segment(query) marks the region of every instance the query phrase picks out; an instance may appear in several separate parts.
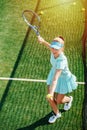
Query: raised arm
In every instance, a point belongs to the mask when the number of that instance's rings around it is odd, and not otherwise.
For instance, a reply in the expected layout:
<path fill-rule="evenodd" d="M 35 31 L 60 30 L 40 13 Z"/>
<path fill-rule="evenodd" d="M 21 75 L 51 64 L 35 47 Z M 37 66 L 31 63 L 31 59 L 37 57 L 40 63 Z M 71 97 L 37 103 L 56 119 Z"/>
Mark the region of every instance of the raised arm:
<path fill-rule="evenodd" d="M 45 45 L 51 52 L 50 43 L 46 41 L 40 36 L 38 36 L 38 42 Z"/>

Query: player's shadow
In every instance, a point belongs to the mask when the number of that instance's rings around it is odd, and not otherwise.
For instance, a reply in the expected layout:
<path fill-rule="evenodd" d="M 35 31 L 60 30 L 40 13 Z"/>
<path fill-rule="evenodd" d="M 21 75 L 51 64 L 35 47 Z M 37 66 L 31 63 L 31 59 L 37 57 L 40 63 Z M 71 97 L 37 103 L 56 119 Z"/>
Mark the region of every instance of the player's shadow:
<path fill-rule="evenodd" d="M 22 128 L 16 129 L 19 130 L 36 130 L 34 129 L 40 126 L 46 125 L 50 125 L 48 122 L 49 117 L 52 115 L 52 112 L 51 112 L 44 117 L 30 125 Z M 61 109 L 60 110 L 61 113 L 65 112 L 65 110 Z"/>

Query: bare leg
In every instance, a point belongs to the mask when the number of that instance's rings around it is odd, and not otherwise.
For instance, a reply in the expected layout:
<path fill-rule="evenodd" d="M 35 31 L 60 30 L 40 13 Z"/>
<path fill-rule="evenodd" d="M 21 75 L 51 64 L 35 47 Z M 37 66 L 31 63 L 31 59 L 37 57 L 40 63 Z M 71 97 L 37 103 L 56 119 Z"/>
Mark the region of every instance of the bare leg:
<path fill-rule="evenodd" d="M 47 99 L 50 104 L 51 107 L 55 114 L 58 114 L 59 112 L 58 107 L 57 109 L 57 104 L 54 98 L 50 98 L 52 99 Z M 48 86 L 48 95 L 50 92 L 50 86 Z"/>
<path fill-rule="evenodd" d="M 56 100 L 57 104 L 61 104 L 68 103 L 70 101 L 70 97 L 67 96 L 63 94 L 59 94 L 56 96 Z"/>
<path fill-rule="evenodd" d="M 53 98 L 47 100 L 49 101 L 51 107 L 55 114 L 58 114 L 59 112 L 58 107 L 57 109 L 57 104 L 55 102 Z"/>
<path fill-rule="evenodd" d="M 48 103 L 49 102 L 51 107 L 55 114 L 58 114 L 59 112 L 59 108 L 58 110 L 57 104 L 61 104 L 66 103 L 70 101 L 70 98 L 69 97 L 64 95 L 65 94 L 56 94 L 55 93 L 54 98 L 52 98 L 48 99 Z M 48 87 L 48 93 L 50 93 L 50 87 Z"/>

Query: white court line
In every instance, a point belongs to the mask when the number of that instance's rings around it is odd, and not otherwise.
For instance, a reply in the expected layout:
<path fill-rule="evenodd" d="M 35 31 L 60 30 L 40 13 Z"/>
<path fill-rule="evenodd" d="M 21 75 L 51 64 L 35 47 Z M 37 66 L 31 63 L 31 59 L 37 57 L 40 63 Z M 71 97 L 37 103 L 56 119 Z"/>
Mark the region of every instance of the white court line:
<path fill-rule="evenodd" d="M 10 78 L 4 77 L 0 77 L 0 80 L 11 80 L 18 81 L 22 81 L 35 82 L 46 82 L 46 80 L 33 79 L 23 78 Z"/>
<path fill-rule="evenodd" d="M 0 80 L 8 80 L 21 81 L 34 82 L 42 82 L 46 83 L 46 80 L 34 79 L 22 78 L 10 78 L 4 77 L 0 77 Z M 86 83 L 84 82 L 78 82 L 76 83 L 84 85 Z"/>

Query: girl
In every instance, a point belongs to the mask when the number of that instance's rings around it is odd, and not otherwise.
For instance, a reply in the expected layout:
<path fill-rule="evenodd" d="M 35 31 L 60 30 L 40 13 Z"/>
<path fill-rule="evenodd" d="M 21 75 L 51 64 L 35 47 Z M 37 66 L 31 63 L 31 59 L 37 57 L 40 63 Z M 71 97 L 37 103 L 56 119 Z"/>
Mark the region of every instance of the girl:
<path fill-rule="evenodd" d="M 53 116 L 50 117 L 48 121 L 49 123 L 53 123 L 57 120 L 56 119 L 61 117 L 61 113 L 60 113 L 58 108 L 57 105 L 62 104 L 64 104 L 64 110 L 68 110 L 70 109 L 72 104 L 73 98 L 72 96 L 69 97 L 64 94 L 66 94 L 71 92 L 77 88 L 76 78 L 70 71 L 68 67 L 67 59 L 66 56 L 65 57 L 63 50 L 64 52 L 64 41 L 63 37 L 59 36 L 59 37 L 54 38 L 51 44 L 44 40 L 42 37 L 38 36 L 38 40 L 40 44 L 41 43 L 45 45 L 51 52 L 51 56 L 50 61 L 52 65 L 52 67 L 50 71 L 47 79 L 48 93 L 46 97 L 47 97 L 48 102 L 49 102 L 52 109 L 54 113 L 53 112 Z"/>

